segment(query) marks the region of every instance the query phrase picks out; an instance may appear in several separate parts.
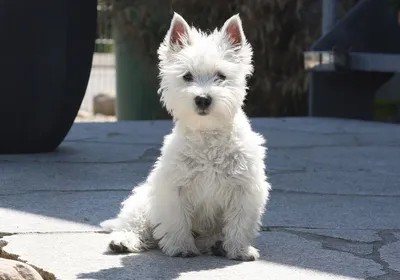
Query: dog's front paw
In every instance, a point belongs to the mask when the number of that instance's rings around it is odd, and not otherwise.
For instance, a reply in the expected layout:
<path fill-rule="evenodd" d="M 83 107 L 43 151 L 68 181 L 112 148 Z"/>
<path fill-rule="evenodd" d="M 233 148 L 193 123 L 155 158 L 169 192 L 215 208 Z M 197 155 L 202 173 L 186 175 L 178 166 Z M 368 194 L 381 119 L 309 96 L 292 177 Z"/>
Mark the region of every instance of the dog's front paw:
<path fill-rule="evenodd" d="M 146 248 L 137 235 L 131 232 L 112 232 L 108 247 L 108 251 L 114 253 L 127 253 L 131 252 L 136 253 L 144 251 Z"/>
<path fill-rule="evenodd" d="M 216 241 L 214 245 L 212 246 L 211 247 L 211 253 L 216 256 L 224 257 L 226 256 L 226 252 L 223 247 L 222 242 L 223 241 Z"/>
<path fill-rule="evenodd" d="M 128 248 L 124 243 L 123 241 L 111 240 L 109 243 L 108 249 L 110 252 L 117 253 L 127 253 L 129 252 Z"/>
<path fill-rule="evenodd" d="M 154 235 L 158 243 L 159 247 L 165 255 L 172 257 L 193 257 L 199 255 L 200 253 L 194 242 L 194 238 L 190 232 L 184 236 L 181 231 L 180 233 L 174 232 L 169 232 L 165 233 L 162 231 L 154 231 Z"/>
<path fill-rule="evenodd" d="M 225 250 L 226 252 L 226 257 L 233 260 L 242 261 L 254 261 L 258 259 L 260 255 L 259 254 L 258 250 L 252 246 L 248 246 L 248 247 L 238 250 L 232 249 Z"/>
<path fill-rule="evenodd" d="M 165 246 L 161 248 L 164 253 L 168 256 L 173 257 L 180 257 L 185 258 L 190 257 L 194 257 L 201 254 L 200 253 L 199 250 L 194 246 L 189 246 L 192 248 L 187 248 L 180 246 Z"/>
<path fill-rule="evenodd" d="M 185 258 L 194 257 L 200 254 L 199 253 L 197 250 L 196 252 L 192 251 L 188 251 L 184 250 L 186 251 L 181 251 L 176 253 L 171 257 L 178 257 Z"/>
<path fill-rule="evenodd" d="M 159 246 L 164 253 L 168 256 L 173 257 L 183 257 L 183 258 L 196 256 L 200 254 L 200 252 L 193 242 L 188 241 L 180 243 L 181 242 L 176 242 L 176 240 L 164 240 L 163 238 L 162 242 L 159 242 Z"/>

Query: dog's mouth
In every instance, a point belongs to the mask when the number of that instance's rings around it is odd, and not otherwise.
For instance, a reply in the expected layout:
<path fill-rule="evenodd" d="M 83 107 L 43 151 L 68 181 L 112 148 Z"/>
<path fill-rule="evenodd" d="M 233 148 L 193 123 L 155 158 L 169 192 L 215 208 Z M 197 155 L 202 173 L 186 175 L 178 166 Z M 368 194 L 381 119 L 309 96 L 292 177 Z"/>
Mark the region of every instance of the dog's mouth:
<path fill-rule="evenodd" d="M 198 115 L 203 116 L 205 116 L 209 114 L 209 111 L 208 110 L 204 110 L 198 109 L 197 111 Z"/>

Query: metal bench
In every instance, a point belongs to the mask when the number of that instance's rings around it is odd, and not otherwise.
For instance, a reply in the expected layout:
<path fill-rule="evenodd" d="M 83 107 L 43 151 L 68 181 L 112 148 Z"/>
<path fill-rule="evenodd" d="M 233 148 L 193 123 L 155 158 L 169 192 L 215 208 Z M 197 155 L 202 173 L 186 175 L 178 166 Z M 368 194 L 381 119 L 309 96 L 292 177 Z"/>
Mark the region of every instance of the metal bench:
<path fill-rule="evenodd" d="M 362 0 L 351 9 L 344 18 L 335 23 L 336 15 L 336 0 L 324 0 L 323 5 L 324 18 L 323 23 L 323 36 L 317 40 L 310 50 L 304 53 L 305 69 L 309 70 L 309 116 L 351 118 L 369 120 L 373 119 L 374 107 L 374 98 L 377 90 L 391 78 L 395 73 L 400 72 L 400 30 L 396 11 L 389 4 L 388 0 Z"/>

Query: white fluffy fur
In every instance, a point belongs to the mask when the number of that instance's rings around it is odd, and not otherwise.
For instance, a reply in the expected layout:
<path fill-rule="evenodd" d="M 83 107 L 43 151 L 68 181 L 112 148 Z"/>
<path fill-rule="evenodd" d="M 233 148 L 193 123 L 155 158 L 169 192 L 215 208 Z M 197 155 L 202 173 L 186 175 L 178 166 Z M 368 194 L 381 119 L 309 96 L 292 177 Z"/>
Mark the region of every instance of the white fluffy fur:
<path fill-rule="evenodd" d="M 171 28 L 159 49 L 160 89 L 161 100 L 174 119 L 174 127 L 172 133 L 165 137 L 161 154 L 145 182 L 134 189 L 130 197 L 123 202 L 119 215 L 114 219 L 103 222 L 102 227 L 113 232 L 111 236 L 110 248 L 117 246 L 121 251 L 138 252 L 159 246 L 167 256 L 191 256 L 210 251 L 217 241 L 221 241 L 223 251 L 229 259 L 253 260 L 258 258 L 259 253 L 251 244 L 258 233 L 260 223 L 269 195 L 270 186 L 266 178 L 264 160 L 266 150 L 263 137 L 253 131 L 242 109 L 243 102 L 246 95 L 246 78 L 252 74 L 252 50 L 244 35 L 239 15 L 231 16 L 220 30 L 206 34 L 188 25 L 182 17 L 175 13 L 171 23 Z M 212 97 L 212 103 L 206 115 L 200 115 L 196 109 L 194 98 L 207 94 Z M 193 74 L 193 82 L 187 82 L 182 77 L 189 72 Z M 216 75 L 218 71 L 226 76 L 226 80 L 217 80 Z M 236 45 L 232 39 L 241 39 Z M 194 238 L 193 231 L 198 235 Z"/>

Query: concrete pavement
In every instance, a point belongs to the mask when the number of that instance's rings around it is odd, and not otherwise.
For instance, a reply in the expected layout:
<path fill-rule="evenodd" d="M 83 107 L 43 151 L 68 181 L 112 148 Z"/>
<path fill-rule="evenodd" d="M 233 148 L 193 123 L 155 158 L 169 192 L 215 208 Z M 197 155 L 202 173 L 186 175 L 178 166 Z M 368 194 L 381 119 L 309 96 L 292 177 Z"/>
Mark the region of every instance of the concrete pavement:
<path fill-rule="evenodd" d="M 171 130 L 170 121 L 75 124 L 59 150 L 55 153 L 38 155 L 0 155 L 0 237 L 8 243 L 4 250 L 19 255 L 21 259 L 55 274 L 58 279 L 231 279 L 378 279 L 400 279 L 400 125 L 345 120 L 300 118 L 278 119 L 253 119 L 253 127 L 268 138 L 268 172 L 273 189 L 267 212 L 263 220 L 263 230 L 256 244 L 261 251 L 261 260 L 254 262 L 244 263 L 208 256 L 184 259 L 166 257 L 157 250 L 139 254 L 117 255 L 103 254 L 108 236 L 97 227 L 98 223 L 116 214 L 121 200 L 127 196 L 133 185 L 143 180 L 157 156 L 163 136 Z"/>

